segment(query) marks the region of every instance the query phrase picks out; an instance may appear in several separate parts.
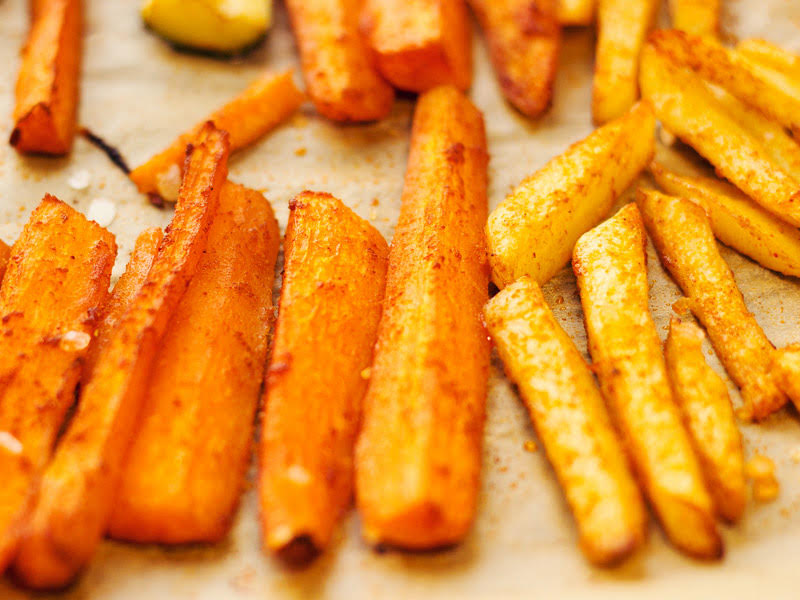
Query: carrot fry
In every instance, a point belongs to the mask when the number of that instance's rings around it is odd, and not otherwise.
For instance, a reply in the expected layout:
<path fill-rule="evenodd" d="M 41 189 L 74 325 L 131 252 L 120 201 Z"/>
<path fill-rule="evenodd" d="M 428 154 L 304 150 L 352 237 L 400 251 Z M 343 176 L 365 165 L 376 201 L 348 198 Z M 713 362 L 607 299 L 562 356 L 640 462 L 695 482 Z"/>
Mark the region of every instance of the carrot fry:
<path fill-rule="evenodd" d="M 359 18 L 360 0 L 287 0 L 287 6 L 300 53 L 303 71 L 309 94 L 318 112 L 332 120 L 354 122 L 375 120 L 387 116 L 393 104 L 394 90 L 374 69 L 368 48 L 359 31 Z"/>
<path fill-rule="evenodd" d="M 0 239 L 0 283 L 1 285 L 7 267 L 11 252 L 11 248 Z"/>
<path fill-rule="evenodd" d="M 217 128 L 229 132 L 231 152 L 252 144 L 272 130 L 293 113 L 303 101 L 303 95 L 294 84 L 291 71 L 276 74 L 270 73 L 255 81 L 239 95 L 202 122 L 176 139 L 169 147 L 132 171 L 130 177 L 141 193 L 157 196 L 167 201 L 175 202 L 179 190 L 187 145 L 193 141 L 208 120 L 213 122 Z"/>
<path fill-rule="evenodd" d="M 329 194 L 303 192 L 292 201 L 285 243 L 285 266 L 278 321 L 267 379 L 260 454 L 260 502 L 265 546 L 291 562 L 306 561 L 328 545 L 337 522 L 349 505 L 353 494 L 353 452 L 367 380 L 362 372 L 370 365 L 381 312 L 387 266 L 388 246 L 379 232 Z"/>
<path fill-rule="evenodd" d="M 116 246 L 113 235 L 54 197 L 47 195 L 33 213 L 12 250 L 12 257 L 0 291 L 0 421 L 0 432 L 14 444 L 4 443 L 0 449 L 0 471 L 4 479 L 0 491 L 0 573 L 12 559 L 40 477 L 50 457 L 56 437 L 68 409 L 71 405 L 96 317 L 105 300 L 116 253 Z"/>
<path fill-rule="evenodd" d="M 644 543 L 648 518 L 641 497 L 628 467 L 628 463 L 590 369 L 569 337 L 558 324 L 546 303 L 537 282 L 524 277 L 497 294 L 485 307 L 486 323 L 510 379 L 515 381 L 575 517 L 584 553 L 591 562 L 602 566 L 619 563 Z"/>
<path fill-rule="evenodd" d="M 16 102 L 13 114 L 14 126 L 9 143 L 20 152 L 59 155 L 67 154 L 71 148 L 76 126 L 80 71 L 82 27 L 82 0 L 39 0 L 33 4 L 32 25 L 24 51 L 16 86 Z"/>
<path fill-rule="evenodd" d="M 688 200 L 665 195 L 655 191 L 640 190 L 637 198 L 648 231 L 665 266 L 689 299 L 688 306 L 705 328 L 712 344 L 733 381 L 741 388 L 743 398 L 756 419 L 762 419 L 783 406 L 787 400 L 769 374 L 774 348 L 746 306 L 730 269 L 719 253 L 709 221 L 703 209 Z"/>
<path fill-rule="evenodd" d="M 78 409 L 44 474 L 37 503 L 14 564 L 14 569 L 20 580 L 30 587 L 43 588 L 59 587 L 68 583 L 89 560 L 106 529 L 125 453 L 129 445 L 155 354 L 168 322 L 185 291 L 205 248 L 211 222 L 217 209 L 219 192 L 227 176 L 228 134 L 208 124 L 201 132 L 187 157 L 186 171 L 174 217 L 165 234 L 149 273 L 132 305 L 120 322 L 107 347 L 96 363 L 93 378 L 82 390 Z"/>
<path fill-rule="evenodd" d="M 556 16 L 557 0 L 468 0 L 475 12 L 487 39 L 492 62 L 503 93 L 507 100 L 521 112 L 531 117 L 538 116 L 548 109 L 551 103 L 561 41 L 561 28 Z"/>
<path fill-rule="evenodd" d="M 613 217 L 581 237 L 574 249 L 573 264 L 583 307 L 590 351 L 602 390 L 625 442 L 640 483 L 668 537 L 676 547 L 690 555 L 703 558 L 720 558 L 723 550 L 722 541 L 715 526 L 712 502 L 705 485 L 699 463 L 671 392 L 660 341 L 649 311 L 647 274 L 645 264 L 645 234 L 639 212 L 634 204 L 628 204 Z"/>
<path fill-rule="evenodd" d="M 90 380 L 99 356 L 105 352 L 116 328 L 124 315 L 132 304 L 146 278 L 157 252 L 163 236 L 162 229 L 155 227 L 143 231 L 137 238 L 134 249 L 124 272 L 115 285 L 102 311 L 102 317 L 92 339 L 84 363 L 82 378 L 84 385 Z"/>
<path fill-rule="evenodd" d="M 416 109 L 400 216 L 391 247 L 385 301 L 365 405 L 364 423 L 356 453 L 357 497 L 366 539 L 371 543 L 422 549 L 456 543 L 464 538 L 474 518 L 480 478 L 481 450 L 490 347 L 481 320 L 481 310 L 488 298 L 488 272 L 483 232 L 487 209 L 486 188 L 487 151 L 482 114 L 452 86 L 439 87 L 421 96 Z"/>
<path fill-rule="evenodd" d="M 439 85 L 450 84 L 464 91 L 470 87 L 472 78 L 471 30 L 468 13 L 464 0 L 365 0 L 363 8 L 361 26 L 373 54 L 379 72 L 396 87 L 408 91 L 423 92 Z"/>
<path fill-rule="evenodd" d="M 253 424 L 260 386 L 260 373 L 266 363 L 268 330 L 272 316 L 271 295 L 280 236 L 270 205 L 258 192 L 227 182 L 220 193 L 220 205 L 210 230 L 207 247 L 188 288 L 169 323 L 156 356 L 137 428 L 124 466 L 109 525 L 109 533 L 114 538 L 140 542 L 177 543 L 216 541 L 224 537 L 230 526 L 243 485 L 250 452 Z"/>

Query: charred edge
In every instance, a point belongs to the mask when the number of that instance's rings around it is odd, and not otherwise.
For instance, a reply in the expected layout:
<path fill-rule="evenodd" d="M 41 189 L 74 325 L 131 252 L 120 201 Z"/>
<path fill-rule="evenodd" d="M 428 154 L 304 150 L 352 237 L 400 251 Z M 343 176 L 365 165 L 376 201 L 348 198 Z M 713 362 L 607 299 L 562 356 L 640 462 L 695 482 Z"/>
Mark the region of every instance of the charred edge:
<path fill-rule="evenodd" d="M 164 208 L 165 202 L 163 198 L 159 194 L 151 192 L 152 193 L 148 193 L 148 199 L 150 204 L 158 208 Z"/>
<path fill-rule="evenodd" d="M 277 554 L 282 561 L 289 566 L 295 568 L 301 568 L 308 565 L 320 554 L 320 550 L 313 541 L 311 536 L 307 534 L 303 534 L 295 537 L 280 549 Z"/>
<path fill-rule="evenodd" d="M 86 138 L 91 143 L 105 153 L 112 163 L 122 170 L 127 175 L 129 175 L 131 170 L 124 158 L 118 149 L 108 143 L 102 138 L 91 131 L 87 128 L 83 127 L 80 132 L 82 136 Z"/>
<path fill-rule="evenodd" d="M 9 143 L 12 147 L 16 147 L 19 143 L 21 135 L 21 130 L 17 127 L 15 127 L 11 134 L 9 139 Z"/>

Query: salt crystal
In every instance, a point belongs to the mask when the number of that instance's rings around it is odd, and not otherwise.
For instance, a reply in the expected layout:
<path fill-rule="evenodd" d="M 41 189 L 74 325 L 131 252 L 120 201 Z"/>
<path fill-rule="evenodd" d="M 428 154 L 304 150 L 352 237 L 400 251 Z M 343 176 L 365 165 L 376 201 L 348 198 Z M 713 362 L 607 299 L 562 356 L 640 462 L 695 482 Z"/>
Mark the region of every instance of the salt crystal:
<path fill-rule="evenodd" d="M 72 172 L 68 179 L 68 183 L 69 187 L 75 190 L 85 190 L 89 186 L 91 179 L 91 173 L 87 170 L 83 169 Z"/>
<path fill-rule="evenodd" d="M 287 470 L 287 475 L 289 479 L 295 483 L 299 484 L 304 485 L 309 483 L 311 478 L 310 475 L 306 469 L 299 465 L 295 464 L 290 466 Z"/>
<path fill-rule="evenodd" d="M 17 438 L 7 431 L 0 431 L 0 447 L 5 448 L 9 452 L 15 455 L 17 455 L 21 453 L 23 449 L 23 445 Z"/>
<path fill-rule="evenodd" d="M 85 349 L 89 344 L 91 340 L 91 336 L 85 332 L 72 330 L 74 331 L 69 331 L 62 335 L 59 341 L 59 346 L 66 351 L 79 351 Z"/>
<path fill-rule="evenodd" d="M 116 207 L 113 201 L 105 198 L 95 198 L 91 203 L 87 212 L 87 218 L 94 221 L 98 224 L 103 227 L 109 226 L 116 216 Z"/>

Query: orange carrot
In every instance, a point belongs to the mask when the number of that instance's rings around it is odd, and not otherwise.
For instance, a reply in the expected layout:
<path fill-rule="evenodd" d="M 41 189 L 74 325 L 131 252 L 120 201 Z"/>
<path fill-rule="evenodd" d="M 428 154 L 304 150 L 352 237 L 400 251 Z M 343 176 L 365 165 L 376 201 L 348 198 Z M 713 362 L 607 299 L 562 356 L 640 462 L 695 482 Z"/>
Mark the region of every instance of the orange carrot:
<path fill-rule="evenodd" d="M 11 248 L 0 239 L 0 283 L 2 283 L 3 277 L 5 273 L 7 267 L 11 252 Z"/>

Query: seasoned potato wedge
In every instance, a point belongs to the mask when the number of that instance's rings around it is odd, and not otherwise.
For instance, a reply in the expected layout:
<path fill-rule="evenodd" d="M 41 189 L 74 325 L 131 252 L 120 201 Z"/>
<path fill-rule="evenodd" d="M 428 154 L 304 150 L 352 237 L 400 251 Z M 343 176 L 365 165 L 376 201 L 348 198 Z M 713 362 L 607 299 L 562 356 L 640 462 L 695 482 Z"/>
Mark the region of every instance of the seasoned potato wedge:
<path fill-rule="evenodd" d="M 597 43 L 592 98 L 592 115 L 595 123 L 604 124 L 625 114 L 635 103 L 639 96 L 637 75 L 639 68 L 639 56 L 648 33 L 653 24 L 659 4 L 658 0 L 599 0 L 597 20 L 598 24 Z"/>
<path fill-rule="evenodd" d="M 526 274 L 542 285 L 568 263 L 574 245 L 580 235 L 598 223 L 612 207 L 616 198 L 631 184 L 653 156 L 655 122 L 651 106 L 641 102 L 622 118 L 597 130 L 585 139 L 573 145 L 563 154 L 553 159 L 537 172 L 520 183 L 490 215 L 486 226 L 493 282 L 501 288 Z"/>
<path fill-rule="evenodd" d="M 494 69 L 504 96 L 514 107 L 527 116 L 536 117 L 548 109 L 551 103 L 561 40 L 560 25 L 555 14 L 558 0 L 469 0 L 486 37 Z"/>
<path fill-rule="evenodd" d="M 361 28 L 368 41 L 378 69 L 383 76 L 397 88 L 415 92 L 423 92 L 439 85 L 450 84 L 464 91 L 470 87 L 472 78 L 472 42 L 470 22 L 465 0 L 364 0 Z"/>
<path fill-rule="evenodd" d="M 546 303 L 537 283 L 524 276 L 491 299 L 484 310 L 487 326 L 505 366 L 506 373 L 517 386 L 576 520 L 583 551 L 592 564 L 604 565 L 617 564 L 643 544 L 646 535 L 647 517 L 641 497 L 628 467 L 627 460 L 591 371 L 569 337 L 558 324 Z"/>
<path fill-rule="evenodd" d="M 795 406 L 800 410 L 800 344 L 792 344 L 792 345 L 776 350 L 773 359 L 770 371 L 777 384 L 781 389 L 792 401 Z"/>
<path fill-rule="evenodd" d="M 741 389 L 743 398 L 755 419 L 762 419 L 783 406 L 787 400 L 769 375 L 769 367 L 775 350 L 751 313 L 747 310 L 730 268 L 720 255 L 707 217 L 703 209 L 689 200 L 670 196 L 654 191 L 639 190 L 637 199 L 648 231 L 664 264 L 689 300 L 688 306 L 705 328 L 716 351 L 732 379 Z"/>
<path fill-rule="evenodd" d="M 664 352 L 667 368 L 674 395 L 694 443 L 706 481 L 718 514 L 728 522 L 736 522 L 741 518 L 746 505 L 748 492 L 744 471 L 744 459 L 741 437 L 725 383 L 706 362 L 702 346 L 705 337 L 701 329 L 694 324 L 672 317 Z"/>
<path fill-rule="evenodd" d="M 778 46 L 765 40 L 757 39 L 750 39 L 741 41 L 737 44 L 736 49 L 739 54 L 755 62 L 779 72 L 783 74 L 796 82 L 800 82 L 800 55 L 789 52 Z"/>
<path fill-rule="evenodd" d="M 689 199 L 703 207 L 707 215 L 714 234 L 721 242 L 748 256 L 763 266 L 787 275 L 800 277 L 800 231 L 784 222 L 754 203 L 737 189 L 729 184 L 712 178 L 681 175 L 670 171 L 660 165 L 652 163 L 650 170 L 659 186 L 668 194 Z"/>
<path fill-rule="evenodd" d="M 3 277 L 7 268 L 8 263 L 10 256 L 11 251 L 10 247 L 1 240 L 0 241 L 0 284 L 2 283 Z"/>
<path fill-rule="evenodd" d="M 480 483 L 481 451 L 490 348 L 480 312 L 488 299 L 488 274 L 483 232 L 487 209 L 487 150 L 483 119 L 477 108 L 452 86 L 434 88 L 419 99 L 415 114 L 401 212 L 390 251 L 386 293 L 356 456 L 357 498 L 366 541 L 421 550 L 457 543 L 466 536 L 475 516 Z"/>
<path fill-rule="evenodd" d="M 597 0 L 558 0 L 557 9 L 557 17 L 560 23 L 564 25 L 590 25 L 594 20 Z"/>
<path fill-rule="evenodd" d="M 800 226 L 800 183 L 777 163 L 759 140 L 737 121 L 695 74 L 676 65 L 669 56 L 664 54 L 654 45 L 649 44 L 643 49 L 640 76 L 643 96 L 652 102 L 656 116 L 669 131 L 691 146 L 714 165 L 718 172 L 733 183 L 756 202 L 783 220 L 795 226 Z"/>
<path fill-rule="evenodd" d="M 648 308 L 648 287 L 645 263 L 645 235 L 639 212 L 634 204 L 628 204 L 613 217 L 582 236 L 576 244 L 572 262 L 580 293 L 589 341 L 589 348 L 600 384 L 618 428 L 621 432 L 641 485 L 668 537 L 676 547 L 693 556 L 705 558 L 721 558 L 723 546 L 714 521 L 712 502 L 705 485 L 699 463 L 671 392 L 659 338 Z"/>
<path fill-rule="evenodd" d="M 380 119 L 390 112 L 394 97 L 394 90 L 375 70 L 366 45 L 359 31 L 359 20 L 360 0 L 287 0 L 286 4 L 299 50 L 304 76 L 309 94 L 318 112 L 328 118 L 339 121 L 356 122 Z"/>
<path fill-rule="evenodd" d="M 203 253 L 212 219 L 217 208 L 219 192 L 227 175 L 228 135 L 209 124 L 201 132 L 187 158 L 184 178 L 175 214 L 140 292 L 120 322 L 107 347 L 96 363 L 93 377 L 82 389 L 78 408 L 43 475 L 39 497 L 31 519 L 26 528 L 14 566 L 16 576 L 30 588 L 61 587 L 68 583 L 89 560 L 106 529 L 123 460 L 131 439 L 155 354 L 168 322 L 185 291 Z"/>
<path fill-rule="evenodd" d="M 669 0 L 668 6 L 673 28 L 684 31 L 692 35 L 717 37 L 719 29 L 719 17 L 721 0 Z"/>

